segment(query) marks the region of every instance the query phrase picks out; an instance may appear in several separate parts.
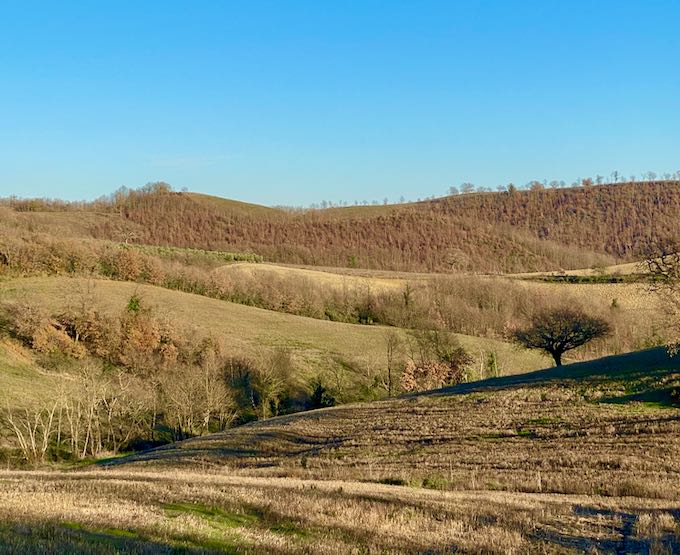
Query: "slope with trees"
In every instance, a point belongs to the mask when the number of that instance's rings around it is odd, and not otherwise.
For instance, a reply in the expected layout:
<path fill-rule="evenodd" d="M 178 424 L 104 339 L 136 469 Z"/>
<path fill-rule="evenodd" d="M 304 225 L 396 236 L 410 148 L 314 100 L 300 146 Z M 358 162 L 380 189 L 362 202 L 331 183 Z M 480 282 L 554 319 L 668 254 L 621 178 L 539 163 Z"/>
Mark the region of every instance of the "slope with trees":
<path fill-rule="evenodd" d="M 674 180 L 571 188 L 467 194 L 405 205 L 341 208 L 287 213 L 281 210 L 236 208 L 222 200 L 150 187 L 141 192 L 130 192 L 115 201 L 115 209 L 123 220 L 140 231 L 138 242 L 216 249 L 254 251 L 270 260 L 279 262 L 419 271 L 443 271 L 468 270 L 490 272 L 513 272 L 583 267 L 610 264 L 635 258 L 646 241 L 653 235 L 669 235 L 680 231 L 674 215 L 680 207 L 680 183 Z M 115 238 L 120 235 L 119 223 L 109 220 L 94 225 L 91 231 L 98 237 Z"/>

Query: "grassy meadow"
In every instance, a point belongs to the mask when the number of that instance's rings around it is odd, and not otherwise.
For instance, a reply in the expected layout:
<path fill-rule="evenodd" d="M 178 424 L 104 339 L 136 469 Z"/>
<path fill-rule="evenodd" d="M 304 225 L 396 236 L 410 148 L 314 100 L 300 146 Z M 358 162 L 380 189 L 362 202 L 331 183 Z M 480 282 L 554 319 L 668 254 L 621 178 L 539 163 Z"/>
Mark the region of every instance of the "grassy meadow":
<path fill-rule="evenodd" d="M 368 289 L 375 291 L 401 291 L 409 283 L 417 283 L 419 278 L 414 279 L 407 274 L 394 274 L 387 272 L 377 272 L 367 275 L 361 275 L 340 272 L 335 268 L 331 268 L 324 271 L 316 269 L 292 267 L 267 263 L 263 264 L 249 263 L 238 263 L 223 266 L 215 270 L 216 273 L 226 273 L 232 275 L 236 278 L 243 276 L 254 277 L 261 280 L 265 280 L 272 277 L 294 279 L 303 282 L 307 281 L 315 286 L 341 291 L 345 289 L 351 289 L 355 290 Z"/>
<path fill-rule="evenodd" d="M 321 373 L 350 384 L 363 376 L 352 376 L 357 373 L 367 377 L 383 370 L 386 364 L 385 336 L 388 330 L 404 335 L 405 331 L 381 326 L 370 326 L 327 321 L 281 313 L 147 285 L 107 280 L 51 278 L 25 278 L 0 282 L 0 293 L 6 299 L 27 299 L 57 311 L 85 302 L 110 314 L 118 313 L 123 310 L 131 296 L 137 294 L 162 314 L 198 337 L 209 335 L 218 336 L 229 350 L 235 353 L 255 354 L 264 349 L 284 348 L 291 351 L 302 381 Z M 514 346 L 498 340 L 458 335 L 459 341 L 476 360 L 470 369 L 471 379 L 478 379 L 485 371 L 484 362 L 490 351 L 497 354 L 500 372 L 510 374 L 541 368 L 549 363 L 548 357 L 536 352 L 521 350 Z"/>
<path fill-rule="evenodd" d="M 26 404 L 30 404 L 42 398 L 53 384 L 62 377 L 41 367 L 33 353 L 18 342 L 3 338 L 0 342 L 0 404 L 20 407 Z"/>

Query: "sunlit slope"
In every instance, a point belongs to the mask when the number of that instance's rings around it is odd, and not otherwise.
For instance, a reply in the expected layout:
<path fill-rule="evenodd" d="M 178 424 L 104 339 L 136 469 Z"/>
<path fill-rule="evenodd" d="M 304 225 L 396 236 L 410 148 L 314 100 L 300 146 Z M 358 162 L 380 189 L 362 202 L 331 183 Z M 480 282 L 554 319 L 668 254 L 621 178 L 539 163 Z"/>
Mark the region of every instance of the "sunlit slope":
<path fill-rule="evenodd" d="M 677 502 L 660 499 L 622 498 L 488 491 L 445 491 L 371 483 L 248 477 L 228 470 L 147 472 L 124 468 L 93 472 L 0 472 L 0 551 L 14 555 L 131 553 L 150 555 L 176 553 L 215 555 L 228 553 L 290 555 L 369 553 L 410 555 L 464 553 L 495 554 L 636 553 L 676 553 L 680 546 L 680 521 L 676 521 Z"/>
<path fill-rule="evenodd" d="M 215 272 L 237 277 L 242 276 L 264 280 L 270 277 L 294 280 L 298 282 L 307 281 L 316 285 L 334 290 L 353 289 L 357 290 L 368 289 L 374 292 L 402 290 L 407 284 L 416 285 L 424 284 L 442 278 L 446 279 L 446 274 L 409 273 L 405 272 L 324 267 L 282 265 L 270 263 L 259 264 L 253 263 L 238 263 L 219 267 Z M 658 300 L 644 283 L 590 283 L 544 282 L 527 278 L 554 275 L 545 273 L 490 276 L 458 273 L 454 277 L 466 277 L 471 280 L 510 280 L 547 296 L 556 291 L 566 292 L 584 300 L 595 298 L 602 303 L 618 305 L 620 309 L 657 309 Z M 633 272 L 640 264 L 632 263 L 606 268 L 605 271 L 614 275 L 620 271 L 622 275 Z M 599 275 L 597 269 L 584 269 L 567 272 L 559 275 L 575 275 L 582 276 Z"/>
<path fill-rule="evenodd" d="M 87 300 L 107 311 L 116 312 L 123 310 L 132 294 L 141 295 L 144 301 L 172 319 L 177 325 L 195 328 L 202 334 L 213 334 L 220 338 L 236 357 L 244 354 L 257 355 L 264 348 L 287 348 L 292 352 L 303 374 L 311 374 L 351 366 L 360 370 L 383 368 L 386 363 L 385 335 L 389 329 L 404 335 L 405 331 L 381 326 L 365 326 L 320 320 L 280 313 L 156 287 L 126 282 L 69 278 L 26 278 L 0 282 L 0 291 L 4 290 L 10 298 L 29 298 L 33 302 L 43 303 L 55 310 L 79 303 L 84 295 L 88 295 Z M 477 361 L 473 371 L 482 364 L 490 352 L 495 352 L 501 373 L 510 374 L 548 366 L 548 358 L 533 352 L 522 351 L 506 343 L 496 340 L 459 335 L 460 342 Z"/>
<path fill-rule="evenodd" d="M 261 205 L 234 200 L 205 194 L 204 193 L 181 193 L 201 205 L 222 214 L 230 216 L 245 216 L 255 218 L 261 217 L 272 218 L 286 217 L 287 213 L 282 210 Z"/>
<path fill-rule="evenodd" d="M 116 213 L 103 213 L 84 211 L 17 212 L 0 209 L 0 221 L 8 226 L 16 228 L 18 232 L 29 231 L 33 233 L 42 233 L 61 238 L 91 238 L 93 229 L 98 226 L 107 225 L 111 231 L 112 240 L 122 241 L 142 229 L 136 224 L 123 219 Z"/>
<path fill-rule="evenodd" d="M 262 421 L 223 432 L 182 442 L 122 461 L 152 465 L 215 465 L 241 468 L 245 474 L 382 481 L 403 484 L 426 484 L 447 489 L 502 489 L 518 491 L 621 495 L 680 499 L 680 409 L 671 407 L 670 388 L 680 385 L 680 359 L 668 357 L 662 348 L 535 372 L 494 379 L 398 399 L 341 406 Z"/>
<path fill-rule="evenodd" d="M 350 290 L 359 291 L 365 290 L 375 292 L 403 290 L 407 283 L 411 282 L 422 281 L 425 277 L 416 275 L 411 279 L 406 279 L 402 276 L 384 277 L 377 275 L 352 275 L 330 268 L 322 271 L 308 268 L 299 268 L 273 264 L 237 263 L 220 267 L 215 272 L 230 276 L 235 279 L 242 277 L 252 278 L 264 282 L 271 278 L 289 280 L 302 285 L 309 283 L 324 289 L 336 291 Z"/>
<path fill-rule="evenodd" d="M 0 340 L 0 411 L 8 408 L 25 407 L 42 398 L 44 393 L 59 379 L 69 379 L 62 375 L 50 372 L 40 366 L 31 352 L 23 347 L 17 342 L 5 338 Z"/>
<path fill-rule="evenodd" d="M 631 262 L 593 268 L 586 268 L 567 270 L 548 272 L 532 272 L 512 274 L 509 276 L 520 278 L 531 278 L 550 277 L 567 276 L 613 278 L 619 276 L 629 276 L 632 274 L 645 273 L 646 271 L 643 262 Z"/>

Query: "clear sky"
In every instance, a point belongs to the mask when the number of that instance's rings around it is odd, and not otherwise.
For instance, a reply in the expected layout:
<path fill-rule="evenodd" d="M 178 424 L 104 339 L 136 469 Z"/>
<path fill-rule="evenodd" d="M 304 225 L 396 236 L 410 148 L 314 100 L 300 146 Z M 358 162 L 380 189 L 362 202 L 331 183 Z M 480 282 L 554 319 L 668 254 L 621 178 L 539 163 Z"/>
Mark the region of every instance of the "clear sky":
<path fill-rule="evenodd" d="M 93 198 L 122 186 L 135 187 L 161 179 L 176 187 L 266 204 L 306 204 L 320 200 L 413 199 L 441 193 L 465 181 L 490 187 L 540 178 L 573 180 L 579 176 L 611 173 L 672 172 L 680 169 L 680 1 L 601 1 L 427 1 L 369 0 L 133 2 L 0 0 L 0 195 Z"/>

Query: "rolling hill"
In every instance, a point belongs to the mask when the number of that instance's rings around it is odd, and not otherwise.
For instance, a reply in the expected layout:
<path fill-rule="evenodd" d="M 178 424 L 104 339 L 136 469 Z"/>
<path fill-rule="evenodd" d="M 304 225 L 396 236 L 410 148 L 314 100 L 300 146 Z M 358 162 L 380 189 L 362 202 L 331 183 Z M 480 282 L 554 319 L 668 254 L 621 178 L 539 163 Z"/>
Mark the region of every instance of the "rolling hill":
<path fill-rule="evenodd" d="M 385 333 L 393 328 L 340 323 L 280 313 L 147 285 L 106 280 L 92 280 L 76 278 L 23 278 L 0 282 L 0 292 L 6 300 L 27 298 L 56 312 L 79 304 L 84 298 L 96 308 L 115 315 L 123 310 L 132 295 L 137 294 L 180 327 L 195 331 L 199 336 L 212 335 L 223 341 L 228 350 L 238 355 L 255 355 L 269 349 L 284 348 L 292 353 L 299 372 L 298 379 L 303 384 L 320 374 L 341 382 L 342 386 L 353 389 L 386 366 Z M 458 339 L 476 360 L 473 368 L 479 369 L 490 352 L 496 352 L 501 373 L 515 373 L 546 366 L 548 359 L 538 353 L 519 350 L 509 344 L 497 340 L 460 335 Z M 395 330 L 403 335 L 405 330 Z"/>
<path fill-rule="evenodd" d="M 133 242 L 217 250 L 254 251 L 271 262 L 423 272 L 448 272 L 457 271 L 517 273 L 606 266 L 635 260 L 651 238 L 677 236 L 680 231 L 675 216 L 680 205 L 680 183 L 673 181 L 618 184 L 566 189 L 469 194 L 401 205 L 352 207 L 290 212 L 193 193 L 172 193 L 164 189 L 133 192 L 108 204 L 84 204 L 76 206 L 12 200 L 4 202 L 40 226 L 57 226 L 77 235 L 114 240 L 132 238 Z M 52 216 L 42 216 L 47 209 Z"/>
<path fill-rule="evenodd" d="M 97 204 L 7 200 L 0 208 L 0 299 L 7 304 L 26 301 L 52 315 L 47 330 L 66 341 L 80 342 L 80 327 L 55 315 L 81 305 L 114 325 L 82 329 L 137 341 L 154 327 L 134 327 L 140 304 L 180 334 L 160 347 L 183 349 L 173 365 L 151 357 L 153 373 L 116 355 L 100 354 L 94 341 L 78 361 L 57 350 L 40 351 L 0 321 L 0 400 L 5 421 L 13 415 L 28 441 L 50 428 L 40 463 L 68 470 L 0 471 L 0 551 L 11 553 L 277 553 L 543 553 L 614 552 L 671 553 L 680 550 L 680 413 L 674 393 L 680 386 L 680 362 L 657 348 L 548 369 L 548 358 L 503 342 L 504 330 L 551 303 L 583 307 L 612 323 L 612 336 L 581 349 L 570 361 L 660 344 L 661 308 L 639 282 L 608 279 L 634 271 L 631 260 L 650 237 L 677 233 L 674 211 L 680 204 L 679 183 L 662 182 L 559 190 L 472 194 L 405 205 L 353 207 L 294 212 L 150 186 Z M 465 382 L 449 388 L 384 399 L 388 332 L 405 339 L 410 316 L 424 314 L 426 325 L 481 335 L 455 335 L 474 360 L 466 368 Z M 294 380 L 304 395 L 285 389 L 294 411 L 309 405 L 316 383 L 332 386 L 338 406 L 267 418 L 266 386 L 278 387 L 262 354 L 289 351 Z M 336 292 L 343 301 L 379 303 L 375 315 L 398 309 L 403 320 L 393 326 L 344 323 L 326 312 Z M 121 443 L 116 423 L 125 422 L 145 442 L 192 438 L 118 458 Z M 208 336 L 220 339 L 229 355 L 261 362 L 239 374 L 205 347 Z M 5 426 L 0 456 L 17 461 L 11 428 Z M 300 299 L 317 302 L 314 319 L 292 313 Z M 44 406 L 68 382 L 57 413 Z M 232 388 L 221 398 L 217 381 Z M 53 416 L 60 425 L 44 427 Z"/>
<path fill-rule="evenodd" d="M 0 546 L 8 553 L 40 553 L 47 547 L 65 552 L 206 553 L 346 553 L 364 549 L 370 552 L 427 553 L 672 553 L 680 548 L 680 469 L 676 456 L 680 434 L 680 409 L 669 407 L 668 388 L 680 380 L 680 364 L 659 349 L 549 370 L 461 385 L 450 389 L 384 401 L 324 409 L 250 424 L 219 434 L 197 438 L 132 457 L 102 462 L 99 467 L 67 472 L 0 472 Z"/>
<path fill-rule="evenodd" d="M 443 489 L 492 489 L 556 493 L 626 495 L 636 482 L 642 496 L 680 499 L 680 466 L 672 455 L 680 446 L 680 410 L 671 407 L 670 390 L 680 382 L 680 360 L 671 357 L 661 348 L 550 369 L 462 384 L 445 389 L 377 402 L 347 405 L 281 417 L 254 423 L 218 434 L 196 438 L 121 460 L 120 465 L 132 462 L 153 466 L 176 465 L 225 465 L 242 469 L 245 474 L 378 481 L 407 484 L 439 479 Z"/>

